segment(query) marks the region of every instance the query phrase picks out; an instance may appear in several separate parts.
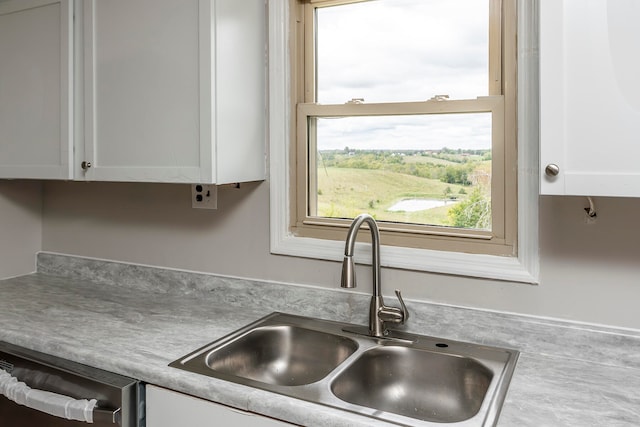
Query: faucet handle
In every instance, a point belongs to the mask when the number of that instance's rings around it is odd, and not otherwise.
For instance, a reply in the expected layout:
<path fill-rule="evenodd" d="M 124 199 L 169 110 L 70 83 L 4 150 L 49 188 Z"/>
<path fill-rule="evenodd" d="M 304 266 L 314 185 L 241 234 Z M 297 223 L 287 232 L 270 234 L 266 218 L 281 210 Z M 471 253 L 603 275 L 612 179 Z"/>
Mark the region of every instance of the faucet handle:
<path fill-rule="evenodd" d="M 400 310 L 402 315 L 402 319 L 400 323 L 401 324 L 403 324 L 408 320 L 409 316 L 409 312 L 402 298 L 400 290 L 396 289 L 395 293 L 399 301 L 401 306 Z"/>
<path fill-rule="evenodd" d="M 382 303 L 377 312 L 378 317 L 381 321 L 386 322 L 396 323 L 401 325 L 405 323 L 409 316 L 407 308 L 402 298 L 400 291 L 396 290 L 395 292 L 400 302 L 401 306 L 400 308 L 391 306 L 387 306 Z"/>

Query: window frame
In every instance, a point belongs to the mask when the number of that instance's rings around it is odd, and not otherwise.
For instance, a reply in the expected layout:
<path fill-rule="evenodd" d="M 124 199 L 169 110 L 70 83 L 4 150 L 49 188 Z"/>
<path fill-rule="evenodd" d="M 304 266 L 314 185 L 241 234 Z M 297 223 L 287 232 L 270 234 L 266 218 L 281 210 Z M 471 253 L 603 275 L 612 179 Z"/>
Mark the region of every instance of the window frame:
<path fill-rule="evenodd" d="M 538 115 L 537 106 L 537 1 L 517 0 L 517 25 L 520 29 L 518 40 L 519 64 L 518 77 L 509 84 L 517 86 L 520 96 L 517 106 L 518 122 L 517 133 L 520 144 L 510 164 L 514 166 L 516 154 L 518 167 L 504 165 L 506 170 L 513 169 L 518 178 L 517 202 L 518 210 L 517 232 L 520 237 L 517 241 L 517 256 L 508 256 L 489 254 L 477 254 L 454 250 L 448 251 L 384 245 L 381 252 L 383 266 L 406 269 L 530 283 L 538 283 L 537 192 L 537 143 L 538 139 L 537 122 Z M 330 260 L 341 260 L 346 230 L 338 230 L 338 240 L 328 240 L 307 236 L 301 236 L 289 227 L 297 205 L 291 195 L 290 189 L 295 181 L 296 157 L 292 155 L 291 141 L 296 137 L 292 126 L 296 120 L 295 105 L 292 101 L 291 81 L 295 81 L 299 93 L 301 82 L 294 79 L 300 63 L 293 63 L 291 52 L 296 41 L 292 34 L 296 33 L 290 26 L 290 15 L 295 16 L 296 11 L 291 9 L 300 6 L 292 2 L 269 1 L 269 63 L 270 153 L 271 253 Z M 370 262 L 366 247 L 357 246 L 355 260 L 366 264 Z M 516 7 L 510 13 L 516 14 Z M 292 26 L 300 25 L 297 21 Z M 512 26 L 516 25 L 514 18 Z"/>
<path fill-rule="evenodd" d="M 292 188 L 293 205 L 291 231 L 298 236 L 340 240 L 352 220 L 312 216 L 309 212 L 313 203 L 310 194 L 315 183 L 314 152 L 310 148 L 312 141 L 308 126 L 310 118 L 389 115 L 432 114 L 487 112 L 492 113 L 492 181 L 491 186 L 492 228 L 490 232 L 429 225 L 422 225 L 379 221 L 382 244 L 405 247 L 509 256 L 517 255 L 517 213 L 515 169 L 506 169 L 505 165 L 515 158 L 517 137 L 515 127 L 515 88 L 512 83 L 515 79 L 515 30 L 509 23 L 515 16 L 506 17 L 515 4 L 514 0 L 488 0 L 489 39 L 487 96 L 461 100 L 428 100 L 424 102 L 410 102 L 323 104 L 316 103 L 316 70 L 315 49 L 316 45 L 315 10 L 319 8 L 355 3 L 354 1 L 324 0 L 294 1 L 297 17 L 295 54 L 296 60 L 296 92 L 292 95 L 296 103 L 296 133 L 294 138 L 296 150 L 296 174 Z"/>

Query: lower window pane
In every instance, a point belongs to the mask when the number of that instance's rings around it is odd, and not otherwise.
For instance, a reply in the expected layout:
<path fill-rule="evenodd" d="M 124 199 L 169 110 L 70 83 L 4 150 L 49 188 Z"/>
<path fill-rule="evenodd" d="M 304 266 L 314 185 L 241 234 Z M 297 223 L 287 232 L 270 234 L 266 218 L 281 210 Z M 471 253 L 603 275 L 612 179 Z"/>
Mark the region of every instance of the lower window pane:
<path fill-rule="evenodd" d="M 363 212 L 370 213 L 379 221 L 419 224 L 491 231 L 491 113 L 466 113 L 458 114 L 325 118 L 312 118 L 309 124 L 311 150 L 317 154 L 310 167 L 309 215 L 330 218 L 352 218 Z"/>

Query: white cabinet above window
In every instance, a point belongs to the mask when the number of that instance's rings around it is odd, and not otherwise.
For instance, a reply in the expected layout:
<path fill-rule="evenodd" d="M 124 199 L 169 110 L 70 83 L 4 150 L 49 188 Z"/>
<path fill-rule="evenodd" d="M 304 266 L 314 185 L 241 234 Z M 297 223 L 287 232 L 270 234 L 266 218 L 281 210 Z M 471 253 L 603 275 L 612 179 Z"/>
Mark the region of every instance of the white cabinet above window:
<path fill-rule="evenodd" d="M 640 197 L 640 78 L 640 57 L 637 53 L 640 36 L 640 3 L 636 0 L 540 0 L 540 22 L 541 170 L 541 194 Z"/>
<path fill-rule="evenodd" d="M 72 130 L 68 139 L 58 144 L 52 157 L 67 155 L 61 165 L 65 173 L 45 173 L 38 164 L 27 169 L 23 167 L 31 151 L 38 153 L 45 147 L 52 151 L 53 142 L 44 137 L 45 142 L 24 137 L 15 130 L 9 142 L 0 128 L 0 150 L 15 152 L 14 157 L 1 157 L 0 176 L 8 178 L 42 178 L 111 181 L 192 183 L 212 183 L 217 184 L 261 180 L 265 177 L 265 129 L 266 29 L 264 0 L 134 0 L 123 2 L 104 0 L 75 1 L 75 26 L 66 37 L 75 40 L 73 82 L 67 88 L 54 64 L 36 54 L 30 60 L 44 62 L 58 79 L 50 78 L 39 87 L 24 82 L 33 100 L 50 91 L 72 100 L 75 106 L 69 120 L 59 119 Z M 14 32 L 0 39 L 0 46 L 18 55 L 34 48 L 17 43 L 21 33 Z M 14 100 L 5 96 L 0 101 L 0 120 L 26 121 L 24 111 L 12 111 L 11 115 L 4 114 Z M 32 32 L 44 41 L 61 39 L 52 28 L 33 24 Z M 44 108 L 56 117 L 60 115 L 60 102 L 52 98 Z M 22 109 L 30 112 L 29 123 L 40 125 L 40 117 L 33 117 L 38 110 L 31 105 Z M 46 46 L 40 48 L 52 55 L 66 52 Z M 53 124 L 43 131 L 50 137 Z"/>

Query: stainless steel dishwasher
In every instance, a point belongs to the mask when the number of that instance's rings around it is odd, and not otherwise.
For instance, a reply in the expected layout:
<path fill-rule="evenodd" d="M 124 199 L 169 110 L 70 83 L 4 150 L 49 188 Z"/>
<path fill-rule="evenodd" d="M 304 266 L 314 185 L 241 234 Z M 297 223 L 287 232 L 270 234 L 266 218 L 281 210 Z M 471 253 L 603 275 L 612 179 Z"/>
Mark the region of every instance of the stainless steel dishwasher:
<path fill-rule="evenodd" d="M 144 427 L 144 387 L 137 380 L 17 346 L 0 341 L 0 425 L 14 427 L 48 427 L 85 426 L 89 423 L 99 427 Z M 82 415 L 79 421 L 78 412 Z"/>

